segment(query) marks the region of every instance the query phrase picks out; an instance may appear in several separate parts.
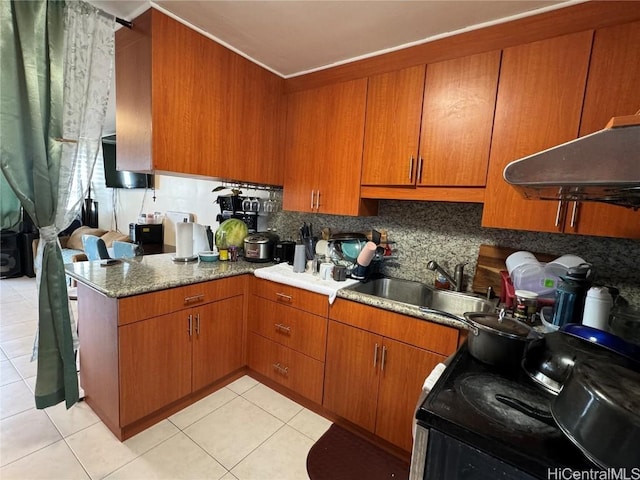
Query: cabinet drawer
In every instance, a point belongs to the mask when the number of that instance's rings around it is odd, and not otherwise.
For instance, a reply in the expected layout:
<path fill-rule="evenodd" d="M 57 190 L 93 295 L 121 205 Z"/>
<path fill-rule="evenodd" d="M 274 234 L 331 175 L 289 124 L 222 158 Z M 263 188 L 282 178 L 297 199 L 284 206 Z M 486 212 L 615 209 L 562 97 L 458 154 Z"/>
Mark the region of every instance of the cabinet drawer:
<path fill-rule="evenodd" d="M 321 361 L 325 360 L 327 327 L 327 317 L 321 317 L 252 295 L 252 308 L 251 308 L 248 315 L 248 324 L 250 330 L 280 344 Z"/>
<path fill-rule="evenodd" d="M 266 299 L 275 301 L 281 304 L 300 309 L 317 315 L 326 317 L 328 313 L 328 307 L 329 305 L 327 296 L 283 284 L 262 279 L 255 279 L 252 291 L 254 294 Z"/>
<path fill-rule="evenodd" d="M 122 325 L 164 314 L 243 294 L 247 275 L 242 275 L 188 285 L 119 299 L 118 304 L 118 325 Z"/>
<path fill-rule="evenodd" d="M 330 310 L 330 318 L 334 320 L 390 338 L 447 356 L 455 352 L 457 348 L 459 333 L 458 329 L 415 318 L 343 299 L 336 299 Z"/>
<path fill-rule="evenodd" d="M 324 367 L 324 363 L 318 361 L 251 332 L 248 336 L 248 359 L 249 367 L 275 381 L 309 399 L 319 404 L 322 402 Z"/>

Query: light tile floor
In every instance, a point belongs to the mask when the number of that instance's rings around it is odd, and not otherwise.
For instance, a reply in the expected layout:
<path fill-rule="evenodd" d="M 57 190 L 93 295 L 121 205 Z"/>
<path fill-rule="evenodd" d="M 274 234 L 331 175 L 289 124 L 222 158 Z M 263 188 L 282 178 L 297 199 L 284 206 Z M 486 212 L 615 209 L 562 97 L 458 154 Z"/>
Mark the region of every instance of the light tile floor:
<path fill-rule="evenodd" d="M 331 426 L 329 421 L 252 379 L 245 376 L 124 442 L 118 441 L 84 401 L 67 410 L 63 403 L 44 410 L 37 410 L 34 405 L 33 393 L 35 386 L 36 364 L 29 361 L 38 317 L 35 278 L 0 279 L 0 478 L 28 480 L 43 479 L 225 479 L 266 479 L 307 479 L 306 458 L 310 447 Z"/>

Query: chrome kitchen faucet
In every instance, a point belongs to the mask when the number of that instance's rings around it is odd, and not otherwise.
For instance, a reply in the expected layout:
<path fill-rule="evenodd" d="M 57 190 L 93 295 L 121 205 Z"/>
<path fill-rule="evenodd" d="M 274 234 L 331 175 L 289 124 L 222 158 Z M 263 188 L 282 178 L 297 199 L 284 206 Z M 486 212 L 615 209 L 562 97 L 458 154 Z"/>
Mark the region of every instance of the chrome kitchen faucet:
<path fill-rule="evenodd" d="M 462 289 L 464 270 L 464 266 L 468 263 L 460 263 L 455 266 L 454 277 L 453 277 L 447 272 L 435 261 L 432 260 L 427 263 L 427 268 L 431 270 L 436 271 L 445 277 L 449 282 L 453 290 L 461 293 Z"/>

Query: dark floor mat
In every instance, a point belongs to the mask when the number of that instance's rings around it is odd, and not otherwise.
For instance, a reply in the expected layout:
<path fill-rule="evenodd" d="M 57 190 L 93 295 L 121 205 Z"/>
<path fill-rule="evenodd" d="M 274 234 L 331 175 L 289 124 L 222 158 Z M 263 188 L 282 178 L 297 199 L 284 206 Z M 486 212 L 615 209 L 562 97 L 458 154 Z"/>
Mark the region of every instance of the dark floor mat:
<path fill-rule="evenodd" d="M 409 467 L 405 462 L 354 434 L 334 424 L 312 447 L 307 458 L 307 471 L 311 480 L 390 480 L 407 480 L 409 476 Z"/>

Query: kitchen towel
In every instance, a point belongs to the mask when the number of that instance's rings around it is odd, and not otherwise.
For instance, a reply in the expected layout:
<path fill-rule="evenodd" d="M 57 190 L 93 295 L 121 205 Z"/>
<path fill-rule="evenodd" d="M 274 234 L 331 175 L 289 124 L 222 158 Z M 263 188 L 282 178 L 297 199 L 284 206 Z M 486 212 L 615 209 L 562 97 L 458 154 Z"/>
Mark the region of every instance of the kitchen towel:
<path fill-rule="evenodd" d="M 193 256 L 193 223 L 189 222 L 181 222 L 176 224 L 176 259 L 185 259 Z"/>
<path fill-rule="evenodd" d="M 319 276 L 315 276 L 310 273 L 294 273 L 292 266 L 285 263 L 282 263 L 268 267 L 259 268 L 254 271 L 254 275 L 257 277 L 315 292 L 323 295 L 327 295 L 330 305 L 334 302 L 339 289 L 358 283 L 358 281 L 353 279 L 346 279 L 345 281 L 337 282 L 332 279 L 326 280 L 319 279 Z"/>

